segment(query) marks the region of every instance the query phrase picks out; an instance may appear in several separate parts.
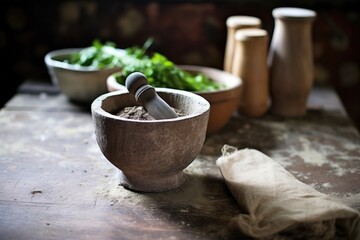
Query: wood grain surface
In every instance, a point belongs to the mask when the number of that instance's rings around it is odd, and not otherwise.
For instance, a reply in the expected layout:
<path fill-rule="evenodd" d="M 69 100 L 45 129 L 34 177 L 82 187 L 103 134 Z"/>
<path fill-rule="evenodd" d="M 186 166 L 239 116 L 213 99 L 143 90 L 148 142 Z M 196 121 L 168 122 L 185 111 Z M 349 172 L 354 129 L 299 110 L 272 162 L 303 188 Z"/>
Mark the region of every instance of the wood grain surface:
<path fill-rule="evenodd" d="M 235 114 L 231 120 L 220 132 L 208 136 L 200 154 L 186 170 L 187 181 L 178 189 L 162 193 L 139 193 L 128 190 L 118 185 L 118 170 L 106 160 L 96 144 L 90 109 L 71 104 L 63 95 L 29 94 L 17 94 L 0 112 L 0 239 L 185 239 L 235 239 L 236 237 L 228 226 L 230 219 L 242 211 L 229 192 L 215 164 L 216 159 L 221 155 L 221 148 L 225 143 L 240 148 L 256 148 L 280 163 L 302 181 L 312 186 L 319 191 L 333 196 L 360 211 L 360 136 L 345 113 L 337 97 L 332 90 L 314 89 L 309 99 L 308 113 L 305 117 L 292 119 L 276 117 L 269 115 L 257 119 L 248 118 Z"/>

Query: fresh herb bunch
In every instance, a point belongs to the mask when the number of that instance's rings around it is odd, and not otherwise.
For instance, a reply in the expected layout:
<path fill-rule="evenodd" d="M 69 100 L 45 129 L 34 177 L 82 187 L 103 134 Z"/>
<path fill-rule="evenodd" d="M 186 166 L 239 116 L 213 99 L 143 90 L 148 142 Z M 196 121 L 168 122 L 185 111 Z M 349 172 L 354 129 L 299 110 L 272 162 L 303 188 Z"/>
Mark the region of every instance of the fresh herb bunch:
<path fill-rule="evenodd" d="M 126 54 L 122 59 L 123 64 L 122 71 L 116 75 L 116 79 L 120 84 L 125 85 L 125 80 L 127 76 L 133 72 L 142 72 L 147 78 L 150 85 L 157 87 L 171 88 L 190 91 L 211 91 L 219 89 L 221 87 L 218 83 L 213 81 L 203 74 L 193 74 L 183 70 L 177 66 L 163 55 L 157 52 L 151 54 L 147 54 L 148 49 L 151 45 L 153 41 L 150 37 L 142 47 L 135 46 L 125 49 Z"/>
<path fill-rule="evenodd" d="M 92 46 L 84 49 L 78 53 L 74 54 L 66 61 L 70 64 L 77 64 L 83 66 L 92 66 L 100 68 L 119 66 L 123 69 L 115 76 L 118 83 L 125 85 L 125 80 L 127 76 L 134 72 L 142 72 L 147 78 L 150 85 L 157 87 L 171 88 L 190 91 L 213 91 L 222 87 L 217 82 L 213 81 L 203 74 L 193 74 L 183 70 L 177 66 L 163 55 L 157 52 L 148 55 L 148 50 L 154 41 L 150 37 L 143 45 L 142 47 L 136 46 L 125 49 L 125 54 L 121 55 L 121 57 L 113 54 L 109 51 L 105 51 L 105 47 L 115 49 L 115 44 L 111 42 L 107 42 L 103 45 L 99 40 L 94 40 Z"/>
<path fill-rule="evenodd" d="M 109 68 L 118 66 L 122 64 L 118 56 L 116 56 L 111 52 L 106 50 L 106 48 L 111 48 L 115 49 L 115 44 L 111 42 L 107 42 L 103 45 L 97 38 L 92 42 L 92 46 L 83 49 L 77 53 L 72 54 L 69 59 L 63 61 L 72 64 L 82 66 L 98 68 L 100 69 L 105 68 Z"/>

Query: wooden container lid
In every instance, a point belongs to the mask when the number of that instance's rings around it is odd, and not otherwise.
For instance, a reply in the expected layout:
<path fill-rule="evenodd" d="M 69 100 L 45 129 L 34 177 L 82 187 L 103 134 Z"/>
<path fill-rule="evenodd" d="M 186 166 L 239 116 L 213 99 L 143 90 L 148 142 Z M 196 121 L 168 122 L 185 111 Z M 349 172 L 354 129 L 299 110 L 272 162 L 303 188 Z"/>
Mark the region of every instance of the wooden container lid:
<path fill-rule="evenodd" d="M 258 27 L 261 25 L 261 21 L 259 18 L 250 16 L 231 16 L 227 18 L 226 25 L 231 28 L 237 28 L 245 26 L 246 27 Z"/>
<path fill-rule="evenodd" d="M 249 28 L 247 29 L 241 29 L 236 31 L 235 35 L 235 39 L 238 41 L 243 41 L 253 39 L 266 37 L 268 35 L 267 31 L 263 29 Z"/>
<path fill-rule="evenodd" d="M 272 12 L 273 17 L 276 18 L 285 19 L 304 20 L 312 19 L 316 17 L 316 12 L 312 10 L 302 8 L 282 7 L 280 8 L 275 8 Z"/>

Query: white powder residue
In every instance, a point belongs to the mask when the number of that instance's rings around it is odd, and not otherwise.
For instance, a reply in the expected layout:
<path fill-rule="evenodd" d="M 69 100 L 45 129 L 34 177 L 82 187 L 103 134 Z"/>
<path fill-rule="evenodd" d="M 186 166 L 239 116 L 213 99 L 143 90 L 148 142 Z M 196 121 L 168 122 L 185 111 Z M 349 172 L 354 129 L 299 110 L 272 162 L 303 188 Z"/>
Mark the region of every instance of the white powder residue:
<path fill-rule="evenodd" d="M 326 149 L 315 149 L 314 150 L 313 145 L 307 138 L 301 137 L 299 139 L 303 148 L 303 149 L 298 155 L 303 159 L 305 163 L 310 164 L 315 166 L 319 166 L 319 167 L 325 164 L 329 163 L 324 152 L 326 152 Z M 319 147 L 322 148 L 324 147 Z"/>
<path fill-rule="evenodd" d="M 340 177 L 345 175 L 349 173 L 352 174 L 357 173 L 355 172 L 359 171 L 358 169 L 354 168 L 342 168 L 339 164 L 331 162 L 330 165 L 332 169 L 332 171 L 331 172 L 337 176 L 339 176 Z"/>
<path fill-rule="evenodd" d="M 290 147 L 289 149 L 280 151 L 274 151 L 271 155 L 275 160 L 285 167 L 290 167 L 297 162 L 300 157 L 303 160 L 305 164 L 317 167 L 321 167 L 325 165 L 330 166 L 330 173 L 340 177 L 345 175 L 349 173 L 352 174 L 356 173 L 359 170 L 354 168 L 343 167 L 339 161 L 346 161 L 350 158 L 347 158 L 343 155 L 339 154 L 337 157 L 332 154 L 332 158 L 336 159 L 336 162 L 330 159 L 328 154 L 336 152 L 335 146 L 323 144 L 325 145 L 314 144 L 308 139 L 304 137 L 299 137 L 298 142 L 300 147 Z M 347 143 L 342 145 L 342 148 L 345 148 L 345 151 L 353 151 L 356 145 L 351 143 Z M 305 179 L 304 176 L 299 176 L 303 179 Z"/>
<path fill-rule="evenodd" d="M 309 179 L 308 175 L 310 174 L 308 173 L 295 171 L 291 171 L 292 174 L 297 178 L 302 180 L 306 180 Z"/>
<path fill-rule="evenodd" d="M 324 188 L 330 188 L 333 186 L 329 183 L 323 183 L 321 186 Z"/>

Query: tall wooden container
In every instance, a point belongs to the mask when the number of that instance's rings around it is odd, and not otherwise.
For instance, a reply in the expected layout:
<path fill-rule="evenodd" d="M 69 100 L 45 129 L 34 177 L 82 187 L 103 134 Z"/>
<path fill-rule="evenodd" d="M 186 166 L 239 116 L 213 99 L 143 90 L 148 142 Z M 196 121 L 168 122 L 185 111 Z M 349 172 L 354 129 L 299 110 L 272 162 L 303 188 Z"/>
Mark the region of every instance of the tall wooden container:
<path fill-rule="evenodd" d="M 266 113 L 269 107 L 269 76 L 267 63 L 268 43 L 268 34 L 266 30 L 260 29 L 241 29 L 236 32 L 235 37 L 236 42 L 235 47 L 235 51 L 233 63 L 233 74 L 239 76 L 243 81 L 243 91 L 240 99 L 239 112 L 250 117 L 259 117 Z"/>
<path fill-rule="evenodd" d="M 271 108 L 273 113 L 279 115 L 287 117 L 299 117 L 306 114 L 307 102 L 308 96 L 313 84 L 313 61 L 312 38 L 312 24 L 316 16 L 315 12 L 311 10 L 299 8 L 275 8 L 272 13 L 275 20 L 275 25 L 268 56 L 268 63 L 270 70 L 270 84 L 272 104 Z"/>

